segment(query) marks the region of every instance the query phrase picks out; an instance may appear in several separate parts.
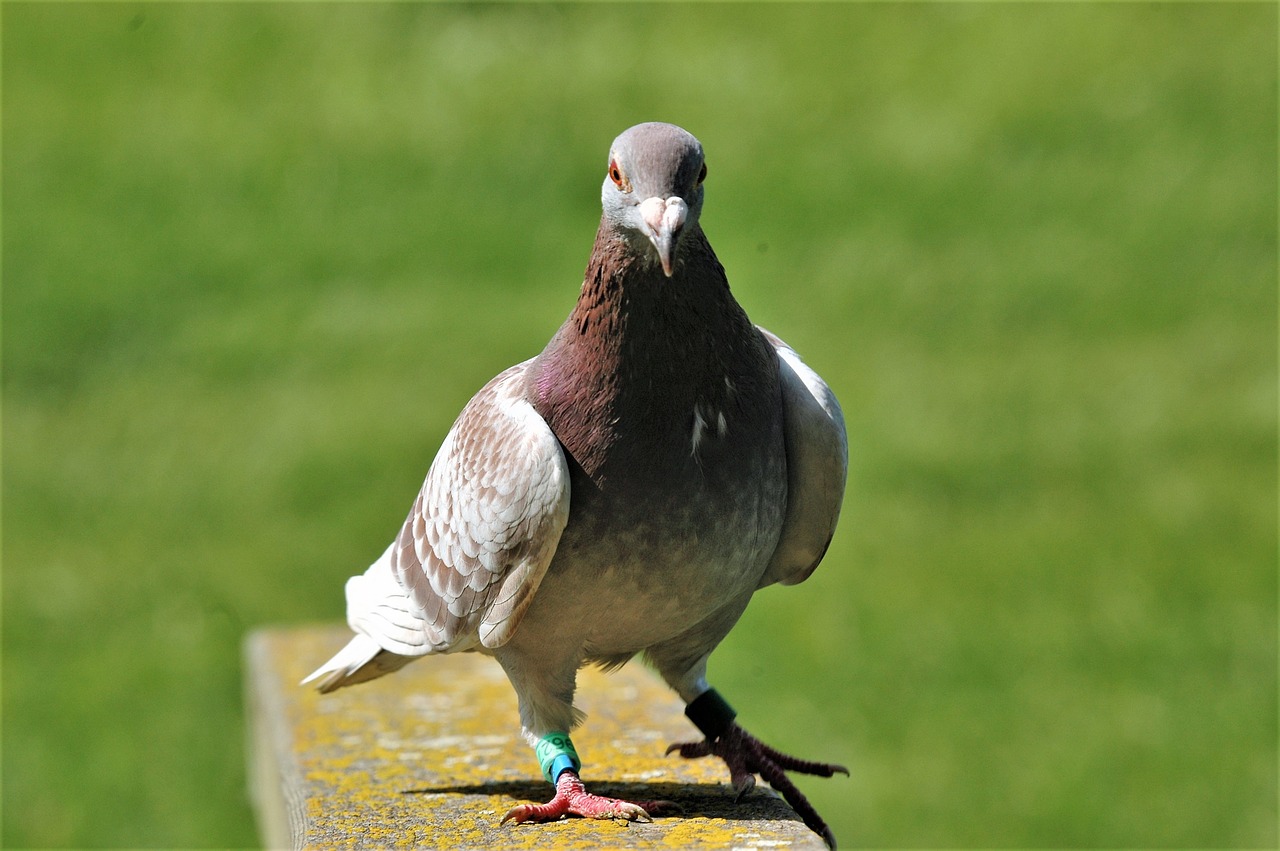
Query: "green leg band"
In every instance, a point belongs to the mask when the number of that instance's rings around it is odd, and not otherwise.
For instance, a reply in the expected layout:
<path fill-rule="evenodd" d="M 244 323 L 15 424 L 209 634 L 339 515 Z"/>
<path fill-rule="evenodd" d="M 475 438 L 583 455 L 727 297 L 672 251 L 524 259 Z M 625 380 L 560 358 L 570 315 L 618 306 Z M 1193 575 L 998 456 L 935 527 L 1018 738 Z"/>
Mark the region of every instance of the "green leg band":
<path fill-rule="evenodd" d="M 555 731 L 545 735 L 535 744 L 535 753 L 539 761 L 545 779 L 554 784 L 562 771 L 571 769 L 577 772 L 582 765 L 568 733 Z"/>

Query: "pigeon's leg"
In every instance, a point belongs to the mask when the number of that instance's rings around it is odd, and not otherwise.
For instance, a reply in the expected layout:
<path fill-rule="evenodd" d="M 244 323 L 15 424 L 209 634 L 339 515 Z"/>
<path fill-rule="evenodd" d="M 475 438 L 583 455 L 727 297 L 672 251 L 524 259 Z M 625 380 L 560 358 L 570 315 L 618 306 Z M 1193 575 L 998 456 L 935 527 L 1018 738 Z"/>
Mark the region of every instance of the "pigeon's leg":
<path fill-rule="evenodd" d="M 754 787 L 756 773 L 766 780 L 796 811 L 811 829 L 823 836 L 829 847 L 835 848 L 834 837 L 826 823 L 784 772 L 789 771 L 826 777 L 839 773 L 850 774 L 845 766 L 801 760 L 779 752 L 762 743 L 735 722 L 736 713 L 714 689 L 709 688 L 686 705 L 686 714 L 706 737 L 703 741 L 673 744 L 666 753 L 678 752 L 684 759 L 715 755 L 723 759 L 729 767 L 733 785 L 739 799 Z"/>
<path fill-rule="evenodd" d="M 544 778 L 555 786 L 555 796 L 544 805 L 524 804 L 515 807 L 506 814 L 502 822 L 545 822 L 569 816 L 647 821 L 653 816 L 679 807 L 668 801 L 630 802 L 587 793 L 580 776 L 581 762 L 567 732 L 581 720 L 582 716 L 573 706 L 577 665 L 576 657 L 566 657 L 555 664 L 546 652 L 534 661 L 511 652 L 505 652 L 498 657 L 518 696 L 520 714 L 526 740 L 534 747 Z"/>
<path fill-rule="evenodd" d="M 501 823 L 511 820 L 517 823 L 551 821 L 566 816 L 620 819 L 630 821 L 650 821 L 652 816 L 677 807 L 672 802 L 656 801 L 636 803 L 595 795 L 587 792 L 579 776 L 580 762 L 567 733 L 552 733 L 539 739 L 536 750 L 546 778 L 554 778 L 556 793 L 550 802 L 542 805 L 526 804 L 515 807 L 507 813 Z"/>

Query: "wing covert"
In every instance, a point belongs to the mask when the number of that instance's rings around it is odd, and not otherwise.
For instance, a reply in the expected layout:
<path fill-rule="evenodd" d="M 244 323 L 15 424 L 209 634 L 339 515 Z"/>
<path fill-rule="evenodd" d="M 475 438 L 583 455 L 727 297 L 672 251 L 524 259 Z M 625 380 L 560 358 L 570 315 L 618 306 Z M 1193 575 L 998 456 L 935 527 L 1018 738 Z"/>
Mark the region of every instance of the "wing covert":
<path fill-rule="evenodd" d="M 809 577 L 824 556 L 839 518 L 847 476 L 848 458 L 846 430 L 840 405 L 826 383 L 800 359 L 799 355 L 781 339 L 764 329 L 758 329 L 778 354 L 784 413 L 784 435 L 788 473 L 788 504 L 778 545 L 761 581 L 760 588 L 773 583 L 796 584 Z"/>
<path fill-rule="evenodd" d="M 554 553 L 569 512 L 569 473 L 558 439 L 522 394 L 528 360 L 501 373 L 472 398 L 446 436 L 409 515 L 392 549 L 392 572 L 421 612 L 429 653 L 500 646 L 510 638 L 528 606 Z"/>

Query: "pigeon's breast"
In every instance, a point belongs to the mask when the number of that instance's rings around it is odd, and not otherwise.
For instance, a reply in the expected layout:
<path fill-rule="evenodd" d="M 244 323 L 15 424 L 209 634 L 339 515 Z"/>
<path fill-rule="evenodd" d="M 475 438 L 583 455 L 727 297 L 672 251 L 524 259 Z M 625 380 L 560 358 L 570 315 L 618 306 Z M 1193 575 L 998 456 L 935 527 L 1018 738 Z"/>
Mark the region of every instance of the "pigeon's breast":
<path fill-rule="evenodd" d="M 552 597 L 562 617 L 569 613 L 582 628 L 586 643 L 601 655 L 630 653 L 682 634 L 726 607 L 735 605 L 756 588 L 778 541 L 786 508 L 786 470 L 780 417 L 757 417 L 750 423 L 734 420 L 729 413 L 707 410 L 679 427 L 683 441 L 663 456 L 636 457 L 629 466 L 631 476 L 609 464 L 605 476 L 590 479 L 570 461 L 572 483 L 569 520 L 534 605 Z M 753 433 L 749 441 L 742 432 L 749 426 Z"/>
<path fill-rule="evenodd" d="M 612 303 L 626 287 L 585 290 L 581 301 L 599 297 L 599 309 L 573 315 L 530 369 L 527 394 L 562 446 L 571 478 L 569 519 L 521 630 L 524 640 L 582 641 L 597 656 L 622 656 L 679 636 L 727 609 L 739 611 L 760 580 L 780 538 L 788 490 L 777 357 L 723 287 L 685 281 L 630 289 L 626 306 Z"/>

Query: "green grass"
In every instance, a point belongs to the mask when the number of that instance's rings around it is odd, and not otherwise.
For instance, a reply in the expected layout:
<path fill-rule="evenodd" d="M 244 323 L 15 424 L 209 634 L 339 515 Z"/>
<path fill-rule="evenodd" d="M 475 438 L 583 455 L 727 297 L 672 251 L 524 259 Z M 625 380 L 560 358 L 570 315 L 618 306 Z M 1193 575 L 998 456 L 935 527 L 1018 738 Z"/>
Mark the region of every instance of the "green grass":
<path fill-rule="evenodd" d="M 756 733 L 786 750 L 848 763 L 853 778 L 804 783 L 846 847 L 1274 847 L 1277 843 L 1277 12 L 1272 4 L 600 5 L 6 4 L 3 11 L 3 843 L 8 846 L 247 846 L 257 841 L 244 789 L 239 641 L 255 625 L 340 619 L 342 581 L 378 554 L 399 524 L 452 417 L 488 377 L 540 349 L 573 302 L 598 216 L 598 188 L 608 141 L 637 120 L 671 119 L 701 136 L 710 160 L 705 226 L 751 316 L 791 341 L 839 392 L 848 418 L 853 460 L 843 525 L 825 564 L 806 585 L 763 592 L 712 661 L 712 677 Z"/>

